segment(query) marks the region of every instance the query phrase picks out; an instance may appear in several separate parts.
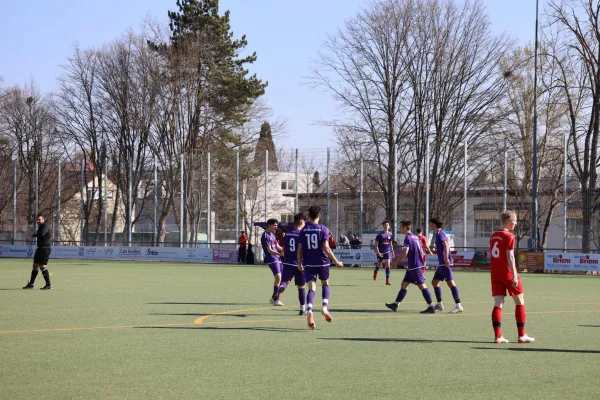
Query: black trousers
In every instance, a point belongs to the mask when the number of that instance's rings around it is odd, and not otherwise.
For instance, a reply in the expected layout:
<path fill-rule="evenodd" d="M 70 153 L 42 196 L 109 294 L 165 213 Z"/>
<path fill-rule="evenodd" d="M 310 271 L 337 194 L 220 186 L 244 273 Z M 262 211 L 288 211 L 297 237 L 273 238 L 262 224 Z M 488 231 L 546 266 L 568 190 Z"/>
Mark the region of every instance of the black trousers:
<path fill-rule="evenodd" d="M 246 247 L 240 247 L 238 251 L 238 257 L 237 261 L 243 263 L 245 263 L 246 255 Z"/>

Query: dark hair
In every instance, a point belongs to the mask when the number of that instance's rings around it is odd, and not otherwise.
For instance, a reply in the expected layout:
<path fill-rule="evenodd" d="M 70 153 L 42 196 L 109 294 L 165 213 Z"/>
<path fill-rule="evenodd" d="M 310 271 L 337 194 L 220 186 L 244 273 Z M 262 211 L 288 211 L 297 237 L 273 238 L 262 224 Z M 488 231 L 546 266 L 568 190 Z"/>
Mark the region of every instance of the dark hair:
<path fill-rule="evenodd" d="M 421 234 L 422 233 L 422 229 L 421 228 L 417 228 L 419 229 L 415 229 L 417 230 L 415 231 L 417 234 Z"/>
<path fill-rule="evenodd" d="M 314 205 L 310 207 L 308 211 L 310 220 L 311 219 L 315 219 L 319 217 L 321 213 L 321 207 L 316 205 Z"/>
<path fill-rule="evenodd" d="M 241 231 L 241 234 L 246 234 L 246 232 L 245 231 Z"/>
<path fill-rule="evenodd" d="M 305 217 L 304 213 L 299 213 L 295 215 L 294 216 L 294 222 L 296 225 L 300 224 L 300 221 L 305 221 L 306 219 L 306 215 Z"/>
<path fill-rule="evenodd" d="M 274 225 L 274 224 L 278 224 L 278 220 L 273 218 L 268 220 L 267 221 L 267 226 Z"/>
<path fill-rule="evenodd" d="M 412 222 L 408 220 L 404 220 L 400 221 L 401 226 L 402 226 L 410 230 L 411 228 Z"/>
<path fill-rule="evenodd" d="M 45 218 L 43 214 L 39 213 L 37 216 L 38 219 L 40 217 Z"/>
<path fill-rule="evenodd" d="M 433 224 L 438 228 L 441 228 L 443 225 L 443 221 L 438 217 L 433 217 L 428 221 Z"/>
<path fill-rule="evenodd" d="M 385 220 L 382 222 L 382 225 L 389 224 L 391 225 L 390 222 L 391 221 Z"/>

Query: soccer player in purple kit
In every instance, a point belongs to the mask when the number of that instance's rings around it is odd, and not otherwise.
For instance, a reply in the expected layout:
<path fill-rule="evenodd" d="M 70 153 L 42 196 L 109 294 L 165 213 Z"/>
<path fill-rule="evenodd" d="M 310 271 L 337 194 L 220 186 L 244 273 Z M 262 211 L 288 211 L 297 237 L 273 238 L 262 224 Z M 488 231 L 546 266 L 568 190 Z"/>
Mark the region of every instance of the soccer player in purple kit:
<path fill-rule="evenodd" d="M 273 274 L 274 278 L 274 288 L 270 303 L 276 306 L 283 306 L 283 304 L 277 297 L 280 283 L 281 285 L 282 271 L 280 256 L 283 256 L 283 249 L 277 244 L 277 240 L 275 234 L 279 222 L 275 219 L 269 219 L 267 222 L 267 226 L 261 237 L 261 243 L 265 256 L 265 263 L 267 263 Z"/>
<path fill-rule="evenodd" d="M 317 278 L 321 280 L 322 288 L 322 314 L 325 318 L 327 322 L 332 322 L 332 318 L 328 310 L 329 299 L 330 295 L 329 281 L 329 275 L 330 259 L 339 268 L 343 268 L 343 263 L 337 260 L 328 244 L 329 230 L 324 226 L 319 224 L 319 220 L 321 215 L 321 207 L 312 205 L 309 209 L 309 220 L 300 232 L 300 237 L 297 254 L 299 269 L 304 271 L 305 280 L 308 284 L 307 305 L 307 320 L 309 328 L 315 330 L 315 324 L 313 314 L 313 303 L 315 295 L 316 285 Z"/>
<path fill-rule="evenodd" d="M 454 314 L 463 312 L 464 310 L 461 304 L 458 288 L 455 283 L 452 269 L 453 261 L 450 247 L 447 235 L 442 229 L 443 223 L 440 218 L 434 217 L 429 220 L 430 228 L 433 232 L 435 239 L 435 245 L 437 253 L 439 266 L 437 268 L 433 278 L 432 283 L 437 302 L 434 309 L 441 311 L 445 310 L 442 303 L 442 290 L 440 286 L 440 282 L 445 280 L 450 289 L 456 305 L 450 312 Z"/>
<path fill-rule="evenodd" d="M 301 213 L 294 216 L 294 228 L 286 233 L 284 237 L 284 253 L 282 279 L 277 295 L 277 300 L 279 300 L 279 296 L 283 293 L 293 278 L 298 289 L 298 293 L 300 306 L 300 310 L 299 315 L 306 315 L 306 302 L 305 279 L 303 271 L 299 270 L 298 263 L 297 251 L 300 238 L 300 231 L 304 228 L 306 217 Z"/>
<path fill-rule="evenodd" d="M 423 252 L 420 240 L 411 231 L 411 221 L 404 220 L 400 222 L 400 227 L 401 233 L 406 235 L 404 242 L 404 248 L 400 254 L 399 261 L 408 255 L 408 263 L 406 272 L 400 290 L 394 303 L 386 303 L 385 306 L 393 311 L 397 311 L 398 305 L 402 302 L 406 295 L 408 286 L 411 284 L 417 285 L 421 291 L 424 298 L 429 307 L 420 313 L 434 314 L 435 311 L 431 294 L 425 283 L 425 278 L 422 270 L 424 265 L 423 258 Z"/>
<path fill-rule="evenodd" d="M 379 270 L 382 265 L 385 267 L 386 277 L 386 285 L 391 285 L 390 279 L 391 271 L 391 261 L 394 257 L 393 245 L 391 247 L 392 239 L 392 234 L 390 231 L 390 224 L 387 220 L 382 223 L 384 230 L 377 235 L 374 243 L 377 256 L 377 262 L 372 279 L 377 280 Z"/>

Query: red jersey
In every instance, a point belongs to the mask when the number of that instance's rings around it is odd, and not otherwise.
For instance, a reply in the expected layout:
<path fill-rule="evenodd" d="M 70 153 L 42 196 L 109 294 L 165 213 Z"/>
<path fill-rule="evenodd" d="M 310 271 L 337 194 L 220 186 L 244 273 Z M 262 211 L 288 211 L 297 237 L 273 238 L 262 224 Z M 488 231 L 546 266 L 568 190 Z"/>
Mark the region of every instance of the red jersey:
<path fill-rule="evenodd" d="M 510 250 L 514 250 L 515 242 L 515 237 L 508 230 L 504 229 L 495 232 L 490 239 L 491 271 L 491 277 L 492 281 L 498 281 L 513 280 L 513 274 L 508 262 L 507 251 Z"/>
<path fill-rule="evenodd" d="M 427 239 L 424 235 L 420 234 L 416 236 L 420 241 L 422 246 L 423 252 L 423 260 L 426 261 L 426 254 L 425 249 L 427 245 Z"/>
<path fill-rule="evenodd" d="M 282 248 L 284 248 L 284 240 L 285 236 L 281 236 L 278 240 L 278 245 Z"/>
<path fill-rule="evenodd" d="M 335 240 L 332 235 L 330 235 L 328 239 L 328 243 L 330 248 L 335 250 L 336 246 Z"/>
<path fill-rule="evenodd" d="M 247 245 L 248 241 L 248 237 L 245 235 L 241 236 L 240 236 L 238 240 L 239 246 L 241 248 L 245 248 Z"/>

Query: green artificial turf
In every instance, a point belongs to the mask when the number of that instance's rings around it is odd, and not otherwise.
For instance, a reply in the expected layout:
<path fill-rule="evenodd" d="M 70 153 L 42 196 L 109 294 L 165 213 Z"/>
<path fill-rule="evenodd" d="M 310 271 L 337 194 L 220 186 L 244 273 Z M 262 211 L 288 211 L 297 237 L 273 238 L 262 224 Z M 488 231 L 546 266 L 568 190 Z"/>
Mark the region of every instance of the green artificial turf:
<path fill-rule="evenodd" d="M 492 345 L 493 334 L 490 318 L 492 303 L 488 273 L 456 272 L 465 314 L 420 315 L 425 304 L 419 290 L 412 286 L 398 313 L 387 310 L 383 304 L 395 300 L 404 271 L 392 271 L 392 287 L 386 287 L 383 279 L 372 281 L 372 269 L 332 270 L 330 310 L 335 320 L 330 324 L 316 313 L 317 330 L 308 331 L 305 318 L 297 315 L 297 290 L 292 286 L 281 296 L 286 307 L 274 308 L 267 303 L 272 291 L 272 276 L 266 266 L 251 267 L 166 263 L 73 261 L 51 260 L 53 291 L 39 291 L 44 279 L 39 275 L 34 290 L 21 290 L 30 275 L 29 260 L 0 260 L 0 399 L 495 399 L 598 399 L 600 391 L 600 281 L 594 276 L 521 275 L 525 289 L 528 333 L 538 339 L 533 344 L 517 344 L 513 302 L 509 297 L 504 312 L 503 335 L 513 342 L 507 345 Z M 453 303 L 448 287 L 443 287 L 447 312 Z M 320 287 L 314 303 L 320 304 Z M 198 318 L 205 317 L 202 324 L 193 324 Z"/>

